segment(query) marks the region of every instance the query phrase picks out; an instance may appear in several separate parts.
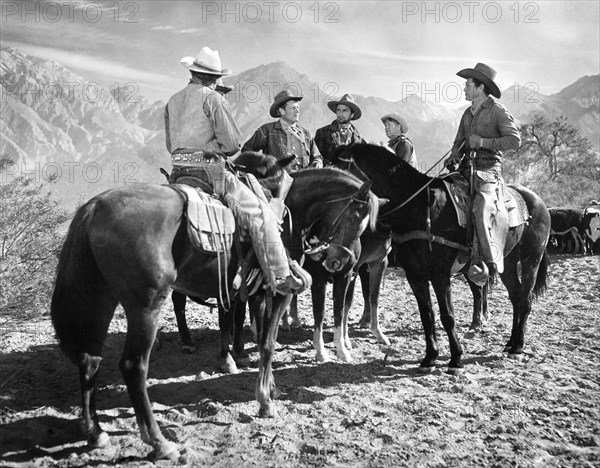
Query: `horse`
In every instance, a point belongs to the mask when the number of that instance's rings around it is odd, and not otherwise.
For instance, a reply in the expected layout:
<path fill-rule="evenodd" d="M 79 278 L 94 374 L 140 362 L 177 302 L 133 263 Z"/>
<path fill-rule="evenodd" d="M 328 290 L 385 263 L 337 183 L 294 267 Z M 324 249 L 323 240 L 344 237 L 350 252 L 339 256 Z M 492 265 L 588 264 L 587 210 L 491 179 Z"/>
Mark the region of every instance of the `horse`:
<path fill-rule="evenodd" d="M 311 274 L 313 281 L 311 288 L 314 321 L 313 344 L 316 351 L 316 361 L 321 362 L 330 362 L 329 354 L 324 345 L 323 334 L 325 291 L 329 278 L 333 279 L 334 341 L 337 359 L 350 363 L 353 359 L 351 353 L 352 346 L 348 334 L 348 317 L 353 301 L 354 288 L 357 273 L 361 279 L 364 302 L 364 310 L 360 325 L 369 327 L 377 342 L 388 346 L 390 342 L 379 326 L 378 306 L 380 287 L 384 272 L 388 264 L 387 255 L 391 237 L 369 229 L 360 237 L 360 243 L 354 246 L 354 253 L 357 260 L 354 265 L 348 264 L 346 268 L 333 274 L 323 267 L 319 261 L 307 258 L 303 267 Z M 292 300 L 290 308 L 290 315 L 295 325 L 299 324 L 296 295 Z"/>
<path fill-rule="evenodd" d="M 451 293 L 452 268 L 460 252 L 467 250 L 467 230 L 460 227 L 456 213 L 442 180 L 427 176 L 400 159 L 383 147 L 367 144 L 357 144 L 338 148 L 332 160 L 335 165 L 345 167 L 360 178 L 373 181 L 372 190 L 379 196 L 389 199 L 390 203 L 380 217 L 380 222 L 385 220 L 391 228 L 399 253 L 398 258 L 417 301 L 426 341 L 426 353 L 418 368 L 424 372 L 431 372 L 439 355 L 429 288 L 429 282 L 433 286 L 440 308 L 441 320 L 449 339 L 451 355 L 448 368 L 449 373 L 461 372 L 462 367 L 462 348 L 457 337 Z M 533 299 L 545 291 L 548 266 L 546 247 L 550 230 L 550 216 L 544 202 L 532 191 L 520 185 L 509 185 L 523 198 L 530 215 L 529 222 L 509 230 L 504 251 L 505 267 L 500 276 L 508 292 L 513 308 L 512 332 L 503 350 L 511 357 L 522 358 L 526 327 Z M 516 267 L 520 261 L 522 271 L 520 279 Z"/>
<path fill-rule="evenodd" d="M 178 456 L 177 446 L 162 435 L 152 412 L 146 388 L 149 356 L 156 334 L 161 308 L 171 288 L 195 297 L 220 297 L 223 288 L 231 288 L 239 264 L 234 248 L 229 255 L 211 255 L 196 250 L 187 236 L 186 201 L 180 192 L 169 186 L 140 184 L 107 191 L 91 199 L 76 211 L 60 253 L 51 305 L 51 317 L 61 349 L 79 369 L 82 400 L 83 431 L 91 447 L 105 447 L 110 440 L 99 424 L 95 401 L 98 371 L 102 358 L 102 348 L 116 307 L 120 302 L 128 319 L 125 345 L 119 365 L 134 408 L 142 440 L 153 447 L 155 457 L 173 459 Z M 296 214 L 298 230 L 314 222 L 317 226 L 315 233 L 331 243 L 325 262 L 333 271 L 343 268 L 350 258 L 348 246 L 354 244 L 365 228 L 370 214 L 377 212 L 378 200 L 369 190 L 370 183 L 363 183 L 349 174 L 337 173 L 329 178 L 319 170 L 308 170 L 295 177 L 296 181 L 288 196 L 288 205 Z M 291 294 L 266 297 L 273 306 L 264 308 L 257 318 L 260 359 L 256 391 L 260 417 L 274 417 L 277 412 L 272 399 L 277 393 L 272 371 L 273 347 L 281 315 L 290 302 Z M 265 291 L 259 287 L 255 300 Z"/>
<path fill-rule="evenodd" d="M 345 361 L 351 361 L 347 328 L 347 317 L 351 302 L 351 291 L 348 299 L 346 291 L 351 283 L 351 271 L 356 263 L 354 259 L 359 258 L 358 266 L 368 263 L 372 271 L 373 282 L 377 282 L 377 287 L 373 286 L 369 300 L 376 311 L 381 277 L 385 268 L 383 262 L 387 255 L 385 247 L 381 247 L 381 237 L 372 235 L 366 239 L 365 234 L 360 238 L 367 248 L 361 251 L 355 243 L 351 248 L 353 261 L 349 261 L 342 270 L 334 271 L 324 262 L 328 249 L 320 250 L 318 254 L 307 255 L 304 266 L 313 278 L 313 285 L 317 283 L 317 288 L 312 288 L 315 323 L 314 342 L 318 361 L 325 362 L 329 360 L 328 354 L 324 347 L 322 335 L 323 326 L 324 292 L 328 276 L 334 274 L 334 318 L 336 326 L 336 346 L 339 358 Z M 191 339 L 185 318 L 185 296 L 173 291 L 172 298 L 183 352 L 195 352 L 195 346 Z M 264 182 L 272 177 L 272 170 L 256 160 L 257 153 L 247 152 L 235 159 L 235 164 Z M 239 304 L 234 314 L 234 328 L 233 347 L 238 361 L 247 359 L 247 355 L 244 351 L 241 333 L 245 314 L 245 304 Z M 300 236 L 310 237 L 314 243 L 313 233 L 302 233 L 302 225 L 295 220 L 294 209 L 290 208 L 294 233 L 286 232 L 297 240 L 296 248 L 292 249 L 293 255 L 299 261 L 305 250 L 298 247 Z M 380 331 L 377 314 L 374 314 L 371 326 L 373 333 L 380 342 L 389 344 L 389 339 Z M 221 367 L 225 372 L 232 373 L 237 371 L 234 359 L 229 359 L 222 362 Z M 229 351 L 229 341 L 223 333 L 221 344 L 221 360 Z M 331 168 L 320 173 L 329 178 L 337 176 L 338 170 Z M 376 220 L 378 210 L 386 201 L 380 200 L 376 210 L 371 213 L 369 219 Z M 293 317 L 297 320 L 297 303 L 294 296 L 291 308 Z M 289 223 L 284 223 L 284 230 L 289 230 Z M 298 173 L 292 173 L 292 178 L 296 178 Z M 220 310 L 220 322 L 222 319 L 222 310 Z M 315 221 L 310 221 L 311 227 Z M 288 197 L 285 202 L 289 205 Z M 198 302 L 203 302 L 191 297 Z M 365 307 L 369 307 L 366 302 Z"/>

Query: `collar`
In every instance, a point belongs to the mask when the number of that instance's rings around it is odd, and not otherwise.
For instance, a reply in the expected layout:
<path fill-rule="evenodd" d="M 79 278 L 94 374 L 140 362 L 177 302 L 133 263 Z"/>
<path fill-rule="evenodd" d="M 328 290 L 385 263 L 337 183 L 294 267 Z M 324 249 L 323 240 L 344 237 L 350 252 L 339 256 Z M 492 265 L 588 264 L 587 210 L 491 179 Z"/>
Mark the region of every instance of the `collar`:
<path fill-rule="evenodd" d="M 482 101 L 476 106 L 475 107 L 471 106 L 469 109 L 474 116 L 481 108 L 485 108 L 489 107 L 493 104 L 494 100 L 493 100 L 492 96 L 488 96 L 488 98 Z"/>

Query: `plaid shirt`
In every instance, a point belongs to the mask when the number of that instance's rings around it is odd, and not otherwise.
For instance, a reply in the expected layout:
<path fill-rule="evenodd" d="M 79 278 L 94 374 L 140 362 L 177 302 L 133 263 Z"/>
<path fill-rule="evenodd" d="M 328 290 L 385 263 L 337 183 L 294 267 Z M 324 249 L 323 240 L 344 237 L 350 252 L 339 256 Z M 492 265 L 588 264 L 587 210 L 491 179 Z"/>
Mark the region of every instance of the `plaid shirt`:
<path fill-rule="evenodd" d="M 257 129 L 250 139 L 243 145 L 242 151 L 261 151 L 265 154 L 269 154 L 279 159 L 289 156 L 288 139 L 293 137 L 282 127 L 280 120 L 262 125 Z M 287 169 L 291 171 L 303 168 L 312 164 L 317 167 L 322 167 L 323 164 L 322 157 L 309 131 L 303 127 L 297 126 L 301 134 L 297 151 L 299 155 L 294 152 L 296 159 Z"/>
<path fill-rule="evenodd" d="M 356 127 L 352 124 L 349 125 L 348 130 L 350 134 L 346 143 L 346 136 L 341 134 L 339 123 L 335 119 L 331 124 L 320 128 L 316 131 L 315 138 L 315 143 L 323 157 L 325 159 L 331 163 L 332 154 L 337 147 L 346 144 L 359 143 L 366 142 L 361 137 Z"/>

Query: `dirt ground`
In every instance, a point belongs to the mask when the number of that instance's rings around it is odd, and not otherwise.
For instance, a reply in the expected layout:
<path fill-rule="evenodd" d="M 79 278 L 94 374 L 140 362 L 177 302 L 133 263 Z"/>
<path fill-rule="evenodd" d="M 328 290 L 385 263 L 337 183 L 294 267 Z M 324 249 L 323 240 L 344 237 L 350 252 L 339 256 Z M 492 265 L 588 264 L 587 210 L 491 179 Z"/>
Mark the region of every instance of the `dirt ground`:
<path fill-rule="evenodd" d="M 400 270 L 390 269 L 386 275 L 381 304 L 382 324 L 392 342 L 390 347 L 376 344 L 367 329 L 351 328 L 354 362 L 337 362 L 332 345 L 332 317 L 328 317 L 327 339 L 333 362 L 317 365 L 312 344 L 312 318 L 308 293 L 299 298 L 303 328 L 279 333 L 274 376 L 282 393 L 277 403 L 278 419 L 259 419 L 254 393 L 257 371 L 252 366 L 235 375 L 224 375 L 215 370 L 219 336 L 216 317 L 206 308 L 189 304 L 187 317 L 200 349 L 192 356 L 180 353 L 172 305 L 165 306 L 161 320 L 160 345 L 153 350 L 148 383 L 154 411 L 165 437 L 178 442 L 181 455 L 176 464 L 186 466 L 259 466 L 288 467 L 306 466 L 511 467 L 600 467 L 600 329 L 600 262 L 598 256 L 552 256 L 548 293 L 535 303 L 526 337 L 525 357 L 521 362 L 509 359 L 501 351 L 509 333 L 512 314 L 505 288 L 498 286 L 490 300 L 491 317 L 484 334 L 471 339 L 465 337 L 471 317 L 471 298 L 467 285 L 459 277 L 453 281 L 457 323 L 465 353 L 466 372 L 452 377 L 444 372 L 449 357 L 447 339 L 438 319 L 438 332 L 441 354 L 438 370 L 423 376 L 415 370 L 424 354 L 424 342 L 415 301 Z M 100 375 L 101 385 L 98 397 L 101 421 L 112 442 L 108 448 L 88 450 L 79 432 L 79 387 L 76 369 L 58 351 L 49 317 L 34 323 L 1 323 L 0 398 L 0 465 L 13 467 L 153 466 L 151 449 L 140 440 L 133 411 L 117 366 L 124 340 L 125 320 L 120 310 L 112 323 Z M 350 317 L 354 325 L 362 313 L 362 300 L 358 295 Z M 248 342 L 252 360 L 257 361 L 256 347 Z M 155 465 L 170 466 L 174 463 L 159 461 Z"/>

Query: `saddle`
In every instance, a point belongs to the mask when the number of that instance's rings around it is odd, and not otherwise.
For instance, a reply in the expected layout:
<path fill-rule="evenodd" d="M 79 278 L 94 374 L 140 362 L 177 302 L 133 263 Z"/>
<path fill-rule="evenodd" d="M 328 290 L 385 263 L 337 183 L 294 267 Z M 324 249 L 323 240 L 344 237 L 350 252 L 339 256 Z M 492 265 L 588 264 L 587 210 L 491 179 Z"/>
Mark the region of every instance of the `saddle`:
<path fill-rule="evenodd" d="M 466 228 L 468 216 L 470 216 L 469 209 L 470 202 L 469 185 L 468 181 L 458 173 L 451 173 L 442 178 L 456 212 L 458 221 L 461 227 Z M 529 222 L 530 216 L 525 201 L 518 191 L 509 185 L 504 185 L 504 200 L 508 215 L 509 228 L 513 228 Z"/>
<path fill-rule="evenodd" d="M 183 195 L 186 201 L 185 215 L 187 219 L 187 230 L 189 238 L 195 248 L 204 253 L 213 255 L 224 254 L 230 255 L 236 225 L 234 216 L 231 210 L 224 205 L 221 201 L 199 189 L 178 183 L 169 186 Z"/>

